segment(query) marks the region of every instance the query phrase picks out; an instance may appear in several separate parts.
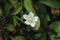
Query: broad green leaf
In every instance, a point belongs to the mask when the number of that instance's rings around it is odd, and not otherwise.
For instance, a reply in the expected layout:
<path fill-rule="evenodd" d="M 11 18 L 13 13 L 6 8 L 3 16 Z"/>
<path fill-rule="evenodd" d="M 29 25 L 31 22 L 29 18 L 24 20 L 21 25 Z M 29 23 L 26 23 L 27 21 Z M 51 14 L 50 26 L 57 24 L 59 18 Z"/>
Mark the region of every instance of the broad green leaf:
<path fill-rule="evenodd" d="M 32 4 L 32 0 L 24 0 L 24 6 L 28 12 L 32 12 L 31 11 L 35 13 L 35 11 Z"/>
<path fill-rule="evenodd" d="M 17 36 L 13 38 L 11 39 L 13 40 L 24 40 L 26 39 L 22 36 Z"/>
<path fill-rule="evenodd" d="M 14 26 L 10 24 L 9 25 L 8 23 L 7 28 L 9 31 L 13 31 L 14 30 Z"/>
<path fill-rule="evenodd" d="M 53 8 L 60 8 L 60 2 L 55 1 L 51 1 L 47 0 L 49 1 L 40 1 L 40 3 L 41 3 Z"/>

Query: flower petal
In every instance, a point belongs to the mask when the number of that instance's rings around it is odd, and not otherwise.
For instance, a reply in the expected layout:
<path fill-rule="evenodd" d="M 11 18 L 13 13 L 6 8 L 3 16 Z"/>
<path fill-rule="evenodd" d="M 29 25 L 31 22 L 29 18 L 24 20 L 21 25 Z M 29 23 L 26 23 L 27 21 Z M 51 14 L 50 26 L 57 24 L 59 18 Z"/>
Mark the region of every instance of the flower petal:
<path fill-rule="evenodd" d="M 38 19 L 38 17 L 36 15 L 33 20 L 34 20 L 35 23 Z"/>
<path fill-rule="evenodd" d="M 30 17 L 34 17 L 34 13 L 32 12 L 30 12 L 29 15 Z"/>
<path fill-rule="evenodd" d="M 27 21 L 24 22 L 28 25 L 31 24 Z"/>
<path fill-rule="evenodd" d="M 34 23 L 29 24 L 33 27 L 35 27 L 35 23 L 36 25 L 35 21 Z"/>
<path fill-rule="evenodd" d="M 23 17 L 24 19 L 28 19 L 28 15 L 24 14 Z"/>

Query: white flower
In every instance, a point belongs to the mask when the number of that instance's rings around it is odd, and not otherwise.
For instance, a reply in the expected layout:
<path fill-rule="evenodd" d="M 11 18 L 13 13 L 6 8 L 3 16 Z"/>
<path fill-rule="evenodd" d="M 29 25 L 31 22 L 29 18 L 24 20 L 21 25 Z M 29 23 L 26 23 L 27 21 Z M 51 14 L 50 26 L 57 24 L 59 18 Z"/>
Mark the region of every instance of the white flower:
<path fill-rule="evenodd" d="M 30 12 L 28 15 L 24 14 L 23 17 L 26 21 L 25 22 L 26 24 L 31 26 L 34 27 L 35 26 L 38 19 L 38 17 L 36 16 L 34 16 L 33 12 Z"/>

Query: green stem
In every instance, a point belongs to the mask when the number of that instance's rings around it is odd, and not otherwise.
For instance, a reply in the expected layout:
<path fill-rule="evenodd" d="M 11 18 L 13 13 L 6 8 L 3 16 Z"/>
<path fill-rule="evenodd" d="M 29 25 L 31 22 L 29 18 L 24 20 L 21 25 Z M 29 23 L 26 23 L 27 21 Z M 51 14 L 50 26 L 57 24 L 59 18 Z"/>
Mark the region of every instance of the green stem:
<path fill-rule="evenodd" d="M 15 16 L 18 20 L 25 24 L 29 29 L 31 27 L 27 25 L 26 25 L 23 20 L 23 18 L 20 19 L 19 17 Z"/>

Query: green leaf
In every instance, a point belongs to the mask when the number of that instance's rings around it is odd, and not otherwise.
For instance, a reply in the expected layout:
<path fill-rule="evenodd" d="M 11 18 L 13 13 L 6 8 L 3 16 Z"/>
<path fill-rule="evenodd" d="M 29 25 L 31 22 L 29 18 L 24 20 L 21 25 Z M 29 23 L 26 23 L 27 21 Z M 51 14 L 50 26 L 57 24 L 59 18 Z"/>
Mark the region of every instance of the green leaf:
<path fill-rule="evenodd" d="M 57 32 L 58 32 L 59 22 L 54 22 L 50 25 L 50 29 L 52 29 Z"/>
<path fill-rule="evenodd" d="M 48 32 L 49 38 L 49 39 L 54 40 L 55 38 L 55 34 L 51 33 L 53 32 Z M 52 36 L 52 34 L 53 34 L 53 35 Z"/>
<path fill-rule="evenodd" d="M 13 16 L 13 21 L 15 27 L 18 23 L 17 19 L 14 17 Z"/>
<path fill-rule="evenodd" d="M 55 35 L 52 35 L 51 38 L 51 40 L 55 40 Z"/>
<path fill-rule="evenodd" d="M 15 18 L 23 23 L 25 22 L 22 20 L 22 19 L 17 16 L 15 16 Z"/>
<path fill-rule="evenodd" d="M 50 25 L 50 28 L 57 32 L 57 36 L 55 37 L 60 37 L 60 21 L 56 22 L 55 22 Z"/>
<path fill-rule="evenodd" d="M 2 9 L 0 7 L 0 16 L 2 16 Z"/>
<path fill-rule="evenodd" d="M 58 30 L 57 34 L 59 35 L 56 36 L 60 37 L 60 22 L 57 23 L 59 23 L 58 26 Z"/>
<path fill-rule="evenodd" d="M 15 9 L 16 7 L 16 1 L 14 0 L 9 0 L 11 4 Z"/>
<path fill-rule="evenodd" d="M 36 34 L 35 35 L 34 33 L 33 38 L 37 39 L 42 35 L 39 33 Z"/>
<path fill-rule="evenodd" d="M 40 3 L 41 3 L 53 8 L 60 8 L 60 2 L 54 1 L 48 1 L 50 0 L 47 1 L 43 0 L 45 1 L 40 1 Z"/>
<path fill-rule="evenodd" d="M 51 40 L 60 40 L 56 35 L 52 35 L 51 38 Z"/>
<path fill-rule="evenodd" d="M 49 15 L 46 15 L 47 21 L 50 21 L 50 19 Z"/>
<path fill-rule="evenodd" d="M 20 11 L 21 13 L 22 8 L 23 8 L 22 4 L 19 4 L 19 5 L 13 14 L 13 15 L 17 15 Z"/>
<path fill-rule="evenodd" d="M 13 40 L 24 40 L 26 39 L 22 36 L 17 36 L 14 38 L 11 39 Z"/>
<path fill-rule="evenodd" d="M 24 6 L 28 12 L 32 12 L 31 11 L 35 13 L 35 11 L 32 4 L 32 0 L 24 0 Z"/>
<path fill-rule="evenodd" d="M 9 31 L 13 31 L 14 30 L 14 26 L 10 24 L 8 24 L 7 27 Z"/>
<path fill-rule="evenodd" d="M 57 35 L 57 37 L 60 37 L 60 32 L 58 32 Z"/>

